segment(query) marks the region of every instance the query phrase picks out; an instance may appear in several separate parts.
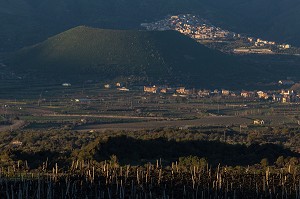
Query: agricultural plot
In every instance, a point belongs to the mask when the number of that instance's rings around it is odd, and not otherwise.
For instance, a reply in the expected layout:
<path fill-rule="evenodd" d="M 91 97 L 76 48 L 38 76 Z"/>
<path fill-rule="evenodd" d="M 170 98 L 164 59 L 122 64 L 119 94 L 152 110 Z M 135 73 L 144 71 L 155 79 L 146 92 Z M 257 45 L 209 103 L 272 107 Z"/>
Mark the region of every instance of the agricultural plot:
<path fill-rule="evenodd" d="M 185 128 L 201 126 L 219 125 L 230 126 L 251 125 L 255 119 L 264 120 L 264 126 L 298 126 L 299 104 L 282 104 L 266 102 L 253 101 L 249 102 L 244 100 L 218 97 L 209 99 L 203 98 L 193 98 L 175 97 L 171 95 L 161 94 L 146 94 L 140 91 L 136 90 L 125 92 L 109 89 L 104 89 L 100 88 L 99 84 L 88 84 L 83 86 L 77 85 L 65 88 L 60 85 L 52 86 L 37 91 L 34 99 L 32 93 L 28 93 L 29 98 L 24 98 L 17 96 L 13 99 L 2 99 L 0 111 L 1 115 L 7 115 L 11 118 L 17 117 L 27 123 L 27 128 L 35 127 L 31 123 L 38 123 L 40 127 L 51 128 L 51 123 L 57 128 L 64 128 L 65 125 L 71 125 L 73 130 L 101 130 L 130 130 L 149 129 L 165 127 L 180 127 Z"/>

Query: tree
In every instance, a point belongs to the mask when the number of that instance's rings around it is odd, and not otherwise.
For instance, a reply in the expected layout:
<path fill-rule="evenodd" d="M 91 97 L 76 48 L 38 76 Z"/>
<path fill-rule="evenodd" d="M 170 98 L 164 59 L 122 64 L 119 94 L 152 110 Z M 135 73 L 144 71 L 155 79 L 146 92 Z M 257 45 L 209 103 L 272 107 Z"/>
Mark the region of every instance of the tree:
<path fill-rule="evenodd" d="M 284 157 L 283 156 L 279 156 L 276 161 L 275 164 L 279 167 L 283 167 L 285 164 Z"/>
<path fill-rule="evenodd" d="M 111 155 L 110 158 L 110 163 L 112 166 L 113 167 L 117 167 L 119 165 L 117 156 L 115 155 Z"/>
<path fill-rule="evenodd" d="M 265 167 L 269 166 L 269 162 L 267 158 L 263 158 L 260 163 L 262 167 Z"/>

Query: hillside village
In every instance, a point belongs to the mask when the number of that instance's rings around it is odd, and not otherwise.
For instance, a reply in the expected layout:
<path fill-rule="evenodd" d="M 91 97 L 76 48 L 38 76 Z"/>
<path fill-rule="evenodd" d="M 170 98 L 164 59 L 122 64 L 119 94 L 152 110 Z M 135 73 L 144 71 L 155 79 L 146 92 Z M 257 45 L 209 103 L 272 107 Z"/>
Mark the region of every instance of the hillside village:
<path fill-rule="evenodd" d="M 203 44 L 217 49 L 228 53 L 241 54 L 298 54 L 298 49 L 293 47 L 289 44 L 280 44 L 274 41 L 270 41 L 259 38 L 256 38 L 244 35 L 229 31 L 213 25 L 207 20 L 199 17 L 195 15 L 187 14 L 179 14 L 181 15 L 168 16 L 162 20 L 151 23 L 143 23 L 140 25 L 150 31 L 156 31 L 175 30 L 190 37 L 194 39 L 198 42 Z"/>
<path fill-rule="evenodd" d="M 188 15 L 183 15 L 169 16 L 162 20 L 156 22 L 150 23 L 144 23 L 140 25 L 148 30 L 152 31 L 156 30 L 160 31 L 171 30 L 176 30 L 197 40 L 228 40 L 236 38 L 234 37 L 239 37 L 241 36 L 237 34 L 214 26 L 207 21 L 207 20 L 196 17 L 198 16 L 187 14 Z"/>

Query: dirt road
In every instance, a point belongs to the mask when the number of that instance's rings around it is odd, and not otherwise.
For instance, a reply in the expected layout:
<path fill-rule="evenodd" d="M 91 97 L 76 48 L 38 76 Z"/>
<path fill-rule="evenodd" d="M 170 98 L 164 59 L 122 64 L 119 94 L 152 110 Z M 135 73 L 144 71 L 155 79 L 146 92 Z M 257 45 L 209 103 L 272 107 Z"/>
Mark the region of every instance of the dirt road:
<path fill-rule="evenodd" d="M 113 130 L 134 130 L 151 129 L 169 127 L 184 127 L 182 128 L 197 126 L 220 125 L 227 126 L 234 125 L 247 124 L 251 124 L 253 120 L 246 118 L 239 117 L 223 116 L 212 116 L 208 117 L 205 117 L 200 119 L 190 120 L 167 121 L 151 121 L 143 122 L 125 123 L 109 124 L 95 125 L 91 125 L 81 126 L 74 130 L 83 131 L 87 131 L 94 130 L 98 131 Z"/>

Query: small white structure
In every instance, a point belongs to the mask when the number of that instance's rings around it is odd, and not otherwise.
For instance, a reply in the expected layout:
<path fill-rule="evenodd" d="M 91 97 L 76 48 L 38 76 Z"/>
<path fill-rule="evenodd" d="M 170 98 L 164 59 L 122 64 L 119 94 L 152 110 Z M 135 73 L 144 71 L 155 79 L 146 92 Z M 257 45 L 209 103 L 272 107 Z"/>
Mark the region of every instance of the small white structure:
<path fill-rule="evenodd" d="M 118 88 L 119 91 L 129 91 L 129 89 L 125 87 L 121 87 L 123 88 Z"/>
<path fill-rule="evenodd" d="M 277 82 L 281 85 L 293 85 L 296 83 L 294 81 L 290 80 L 280 80 Z"/>
<path fill-rule="evenodd" d="M 111 88 L 111 85 L 110 84 L 106 84 L 105 83 L 104 88 L 109 89 Z"/>
<path fill-rule="evenodd" d="M 69 83 L 63 83 L 62 86 L 67 87 L 71 87 L 71 84 Z"/>

